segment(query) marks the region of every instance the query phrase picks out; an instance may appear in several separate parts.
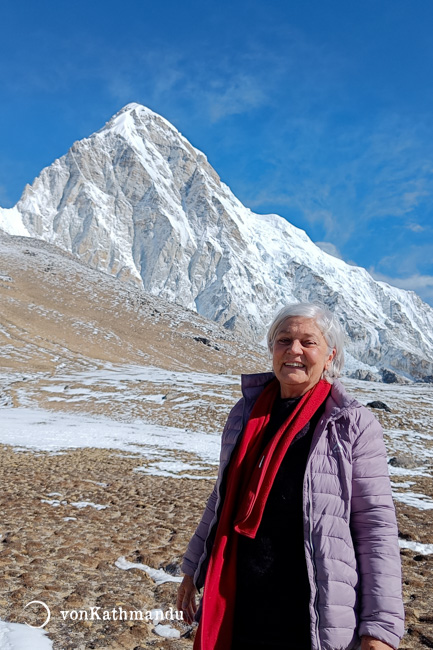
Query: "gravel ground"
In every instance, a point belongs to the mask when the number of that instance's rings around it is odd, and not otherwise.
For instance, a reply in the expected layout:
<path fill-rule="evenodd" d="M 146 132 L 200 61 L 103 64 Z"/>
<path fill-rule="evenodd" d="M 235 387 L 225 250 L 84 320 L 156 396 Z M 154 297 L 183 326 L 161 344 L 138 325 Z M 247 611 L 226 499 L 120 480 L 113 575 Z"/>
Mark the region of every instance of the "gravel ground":
<path fill-rule="evenodd" d="M 85 449 L 54 455 L 15 450 L 3 445 L 0 464 L 2 484 L 1 511 L 1 538 L 0 619 L 39 626 L 46 614 L 38 605 L 24 606 L 32 600 L 44 601 L 50 608 L 52 617 L 46 629 L 57 650 L 111 649 L 139 650 L 143 648 L 179 649 L 192 647 L 191 629 L 183 623 L 171 623 L 183 636 L 177 640 L 163 639 L 153 632 L 155 625 L 148 621 L 79 620 L 63 619 L 61 611 L 101 606 L 101 611 L 122 607 L 125 611 L 175 608 L 177 584 L 172 582 L 157 585 L 146 573 L 137 569 L 121 570 L 114 564 L 119 557 L 154 568 L 165 568 L 168 573 L 178 576 L 181 556 L 195 527 L 212 486 L 210 481 L 153 477 L 132 471 L 140 461 L 118 451 Z M 433 598 L 432 577 L 433 555 L 424 556 L 405 549 L 402 553 L 404 576 L 404 594 L 407 616 L 407 633 L 401 645 L 406 650 L 433 647 Z M 397 508 L 401 538 L 428 542 L 432 540 L 429 513 L 398 503 Z M 74 505 L 83 502 L 93 503 L 85 508 Z"/>

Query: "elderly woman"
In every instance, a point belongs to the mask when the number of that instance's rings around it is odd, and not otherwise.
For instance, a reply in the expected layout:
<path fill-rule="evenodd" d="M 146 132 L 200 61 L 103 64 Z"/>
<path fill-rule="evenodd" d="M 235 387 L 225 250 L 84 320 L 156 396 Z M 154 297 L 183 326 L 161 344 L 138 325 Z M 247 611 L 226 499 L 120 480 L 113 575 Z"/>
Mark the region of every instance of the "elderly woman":
<path fill-rule="evenodd" d="M 182 566 L 185 576 L 178 592 L 178 609 L 182 609 L 186 620 L 200 619 L 194 645 L 195 650 L 347 650 L 383 650 L 397 647 L 403 634 L 403 609 L 401 593 L 401 570 L 396 523 L 381 427 L 370 412 L 346 393 L 337 378 L 343 365 L 343 333 L 337 319 L 324 307 L 303 302 L 282 309 L 268 331 L 268 344 L 273 360 L 273 373 L 242 376 L 243 397 L 231 411 L 223 432 L 219 474 L 202 519 L 188 547 Z M 196 611 L 196 591 L 205 585 L 200 610 Z"/>

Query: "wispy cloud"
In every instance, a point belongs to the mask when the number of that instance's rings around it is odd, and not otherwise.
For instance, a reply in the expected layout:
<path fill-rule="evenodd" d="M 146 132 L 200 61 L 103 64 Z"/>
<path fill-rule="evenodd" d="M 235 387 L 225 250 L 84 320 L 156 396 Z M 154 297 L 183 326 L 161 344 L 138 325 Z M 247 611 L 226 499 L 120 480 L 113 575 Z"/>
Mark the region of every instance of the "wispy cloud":
<path fill-rule="evenodd" d="M 234 115 L 245 115 L 265 107 L 274 112 L 281 105 L 283 111 L 303 117 L 315 104 L 326 105 L 326 94 L 339 84 L 339 70 L 346 65 L 327 48 L 308 38 L 305 34 L 287 24 L 280 26 L 265 22 L 255 28 L 262 33 L 244 37 L 235 49 L 218 39 L 209 39 L 205 33 L 196 41 L 179 46 L 155 39 L 147 43 L 135 42 L 129 44 L 128 52 L 110 52 L 105 45 L 98 44 L 96 57 L 99 63 L 92 72 L 104 80 L 110 93 L 127 101 L 133 90 L 137 101 L 146 101 L 160 107 L 170 101 L 178 106 L 184 104 L 190 118 L 196 115 L 205 116 L 211 125 Z M 261 39 L 273 44 L 265 49 Z M 273 120 L 275 116 L 270 111 L 268 119 Z M 284 122 L 279 127 L 284 130 Z"/>
<path fill-rule="evenodd" d="M 405 276 L 425 275 L 425 272 L 431 269 L 433 257 L 433 242 L 427 240 L 426 242 L 418 245 L 407 245 L 404 249 L 404 255 L 400 250 L 394 251 L 391 255 L 386 255 L 378 259 L 376 264 L 374 265 L 377 272 L 382 272 L 386 274 Z"/>
<path fill-rule="evenodd" d="M 399 250 L 391 255 L 384 256 L 368 269 L 371 274 L 375 279 L 383 281 L 403 289 L 415 291 L 425 301 L 433 306 L 433 275 L 430 273 L 433 256 L 433 243 L 427 240 L 424 244 L 407 246 L 403 255 Z"/>
<path fill-rule="evenodd" d="M 310 235 L 317 239 L 337 242 L 338 246 L 345 244 L 357 247 L 382 228 L 381 224 L 389 224 L 389 233 L 383 244 L 390 251 L 397 225 L 414 233 L 424 232 L 433 199 L 432 155 L 429 143 L 433 137 L 433 128 L 420 120 L 415 126 L 399 116 L 378 115 L 367 123 L 347 129 L 340 125 L 330 124 L 327 114 L 320 125 L 320 115 L 294 126 L 291 147 L 287 149 L 288 136 L 284 137 L 280 146 L 274 139 L 272 146 L 274 152 L 280 149 L 281 154 L 278 166 L 264 180 L 266 191 L 259 190 L 251 183 L 249 190 L 252 205 L 259 211 L 273 203 L 279 205 L 289 220 L 294 216 L 310 225 Z M 377 239 L 370 242 L 372 247 L 377 245 Z"/>
<path fill-rule="evenodd" d="M 322 241 L 323 242 L 318 241 L 320 242 L 314 242 L 320 249 L 329 254 L 339 259 L 343 259 L 343 258 L 339 250 L 336 245 L 330 242 Z"/>
<path fill-rule="evenodd" d="M 128 62 L 117 62 L 117 66 L 107 66 L 101 69 L 108 91 L 117 99 L 123 102 L 129 101 L 131 97 L 155 107 L 176 103 L 178 112 L 180 106 L 184 105 L 190 119 L 195 115 L 200 115 L 201 119 L 206 118 L 210 125 L 232 115 L 240 115 L 268 104 L 271 96 L 266 91 L 264 81 L 259 74 L 253 74 L 249 69 L 222 59 L 210 69 L 205 58 L 189 59 L 187 55 L 178 53 L 167 48 L 162 52 L 157 48 L 141 53 L 137 53 L 132 58 L 135 62 L 139 61 L 139 69 Z"/>
<path fill-rule="evenodd" d="M 250 110 L 267 104 L 269 100 L 268 94 L 264 91 L 263 86 L 256 78 L 249 74 L 232 75 L 229 80 L 225 82 L 221 80 L 212 88 L 207 91 L 207 103 L 210 116 L 212 122 L 216 122 L 225 117 L 238 114 L 240 115 Z"/>
<path fill-rule="evenodd" d="M 433 276 L 416 274 L 402 278 L 388 275 L 378 272 L 374 268 L 370 268 L 369 271 L 372 276 L 377 280 L 385 282 L 393 286 L 403 289 L 416 292 L 423 300 L 433 306 Z"/>
<path fill-rule="evenodd" d="M 417 223 L 409 222 L 411 223 L 406 224 L 406 228 L 416 233 L 418 233 L 422 232 L 426 230 L 426 228 L 421 225 Z"/>
<path fill-rule="evenodd" d="M 9 196 L 7 188 L 2 184 L 0 184 L 0 206 L 3 207 L 8 207 L 12 206 L 12 203 Z"/>

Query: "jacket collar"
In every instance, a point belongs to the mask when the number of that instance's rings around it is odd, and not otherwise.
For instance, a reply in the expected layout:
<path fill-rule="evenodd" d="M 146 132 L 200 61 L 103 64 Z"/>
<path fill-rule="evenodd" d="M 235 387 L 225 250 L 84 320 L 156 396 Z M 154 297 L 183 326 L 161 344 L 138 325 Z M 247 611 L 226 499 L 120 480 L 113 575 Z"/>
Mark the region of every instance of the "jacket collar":
<path fill-rule="evenodd" d="M 326 403 L 325 412 L 325 418 L 334 418 L 343 415 L 347 409 L 359 407 L 360 403 L 354 398 L 347 393 L 341 382 L 337 379 L 335 379 L 332 385 L 330 394 Z"/>
<path fill-rule="evenodd" d="M 245 374 L 241 374 L 241 388 L 243 396 L 247 400 L 255 400 L 265 387 L 275 376 L 273 372 L 265 372 L 267 373 Z"/>

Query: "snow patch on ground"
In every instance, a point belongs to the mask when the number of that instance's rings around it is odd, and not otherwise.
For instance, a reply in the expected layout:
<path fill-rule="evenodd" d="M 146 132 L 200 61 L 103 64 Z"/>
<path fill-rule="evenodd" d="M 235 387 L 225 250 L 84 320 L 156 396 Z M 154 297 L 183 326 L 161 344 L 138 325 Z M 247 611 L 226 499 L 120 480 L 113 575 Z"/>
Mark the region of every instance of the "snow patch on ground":
<path fill-rule="evenodd" d="M 92 507 L 98 510 L 102 510 L 107 508 L 109 507 L 108 505 L 96 504 L 92 502 L 86 501 L 81 501 L 77 502 L 71 502 L 70 505 L 79 509 L 87 507 Z"/>
<path fill-rule="evenodd" d="M 125 557 L 121 556 L 116 560 L 115 565 L 118 568 L 123 570 L 136 569 L 140 570 L 144 572 L 154 581 L 157 586 L 167 582 L 174 582 L 178 583 L 182 582 L 182 577 L 173 576 L 167 573 L 161 569 L 154 569 L 145 564 L 139 563 L 133 563 L 126 560 Z"/>
<path fill-rule="evenodd" d="M 154 632 L 158 635 L 164 638 L 180 638 L 180 633 L 179 631 L 168 624 L 162 625 L 163 624 L 159 624 L 154 628 Z"/>
<path fill-rule="evenodd" d="M 81 414 L 70 414 L 46 411 L 39 409 L 18 407 L 2 410 L 2 427 L 0 433 L 0 443 L 13 446 L 17 450 L 30 449 L 55 453 L 68 449 L 85 448 L 112 449 L 136 453 L 137 457 L 146 458 L 150 468 L 154 462 L 171 461 L 170 472 L 171 476 L 190 468 L 190 463 L 183 463 L 177 456 L 179 451 L 196 454 L 205 464 L 201 469 L 206 469 L 206 464 L 216 465 L 218 461 L 220 446 L 220 435 L 193 432 L 183 429 L 152 424 L 139 420 L 131 422 L 118 422 L 106 417 Z M 155 466 L 155 472 L 143 469 L 148 473 L 160 475 L 162 468 Z"/>
<path fill-rule="evenodd" d="M 12 623 L 0 621 L 0 646 L 1 650 L 27 650 L 31 648 L 31 650 L 53 650 L 53 644 L 46 635 L 46 632 L 40 629 L 32 628 L 24 624 Z"/>
<path fill-rule="evenodd" d="M 418 509 L 423 510 L 429 510 L 433 509 L 433 500 L 429 497 L 425 495 L 420 493 L 410 492 L 406 492 L 402 493 L 393 491 L 393 498 L 398 501 L 407 505 L 412 506 Z"/>
<path fill-rule="evenodd" d="M 400 548 L 407 549 L 411 550 L 419 554 L 426 555 L 433 554 L 433 544 L 427 544 L 405 540 L 399 539 L 399 544 Z"/>

